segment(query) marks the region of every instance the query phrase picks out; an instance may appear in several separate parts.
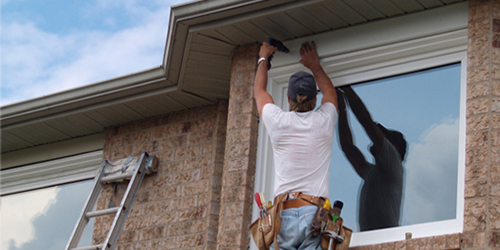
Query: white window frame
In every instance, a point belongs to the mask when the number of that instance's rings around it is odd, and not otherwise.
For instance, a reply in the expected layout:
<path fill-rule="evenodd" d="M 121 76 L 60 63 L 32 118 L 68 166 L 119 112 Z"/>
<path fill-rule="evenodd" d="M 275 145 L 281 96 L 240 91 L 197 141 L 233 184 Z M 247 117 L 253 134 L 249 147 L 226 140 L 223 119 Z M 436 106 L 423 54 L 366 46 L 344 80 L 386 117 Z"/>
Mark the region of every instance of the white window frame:
<path fill-rule="evenodd" d="M 103 151 L 100 150 L 92 152 L 86 153 L 43 162 L 39 163 L 16 167 L 6 169 L 1 171 L 0 196 L 24 192 L 37 189 L 90 179 L 94 178 L 103 160 Z"/>
<path fill-rule="evenodd" d="M 414 238 L 428 237 L 463 232 L 465 158 L 465 129 L 467 41 L 467 5 L 458 8 L 444 8 L 433 14 L 422 13 L 349 29 L 292 41 L 285 43 L 290 48 L 299 47 L 301 43 L 312 40 L 316 42 L 323 67 L 332 80 L 335 86 L 347 85 L 411 72 L 459 62 L 461 66 L 459 149 L 457 191 L 456 219 L 372 231 L 354 233 L 351 242 L 351 246 L 367 245 L 404 240 L 406 232 L 411 232 Z M 269 71 L 268 92 L 272 94 L 274 101 L 286 110 L 288 106 L 285 90 L 290 76 L 297 71 L 304 70 L 303 66 L 297 62 L 300 56 L 292 51 L 290 55 L 275 55 L 274 68 Z M 266 197 L 273 197 L 273 181 L 274 175 L 272 153 L 270 141 L 264 126 L 260 122 L 259 129 L 256 177 L 254 192 L 264 192 Z M 255 205 L 252 212 L 253 220 L 258 217 L 258 211 Z M 382 32 L 375 36 L 373 30 Z M 251 249 L 256 249 L 252 241 Z M 435 26 L 428 26 L 430 21 Z M 370 44 L 365 43 L 370 40 Z"/>

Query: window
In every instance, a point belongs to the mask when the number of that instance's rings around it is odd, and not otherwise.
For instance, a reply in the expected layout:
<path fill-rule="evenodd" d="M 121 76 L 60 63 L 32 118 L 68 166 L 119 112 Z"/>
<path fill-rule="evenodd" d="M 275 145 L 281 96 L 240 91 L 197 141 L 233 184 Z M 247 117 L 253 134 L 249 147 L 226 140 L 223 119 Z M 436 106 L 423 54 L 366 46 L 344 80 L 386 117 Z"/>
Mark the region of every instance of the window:
<path fill-rule="evenodd" d="M 1 223 L 0 232 L 0 248 L 7 250 L 33 249 L 40 250 L 64 249 L 76 224 L 93 184 L 93 179 L 102 161 L 102 151 L 96 151 L 49 161 L 6 169 L 0 172 L 2 178 L 0 204 L 0 219 Z M 80 242 L 80 246 L 86 246 L 91 245 L 91 241 L 93 226 L 93 218 L 87 226 Z"/>
<path fill-rule="evenodd" d="M 1 203 L 0 218 L 2 225 L 0 230 L 1 238 L 1 249 L 10 250 L 55 250 L 64 249 L 69 239 L 92 187 L 93 180 L 88 180 L 26 192 L 5 196 L 1 198 Z M 93 228 L 93 220 L 91 220 L 87 226 L 80 242 L 80 246 L 87 246 L 91 245 L 92 232 Z"/>
<path fill-rule="evenodd" d="M 359 230 L 358 217 L 358 202 L 361 180 L 339 148 L 338 131 L 336 131 L 331 169 L 331 200 L 341 200 L 345 203 L 342 215 L 345 220 L 345 225 L 355 230 L 350 245 L 356 246 L 403 240 L 406 232 L 411 232 L 414 238 L 448 234 L 462 232 L 463 224 L 463 204 L 465 144 L 465 114 L 466 30 L 457 31 L 398 42 L 379 47 L 322 57 L 323 67 L 336 86 L 351 86 L 364 102 L 373 119 L 390 129 L 400 130 L 404 135 L 408 143 L 405 163 L 404 188 L 402 198 L 400 224 L 394 227 L 363 231 Z M 272 197 L 273 178 L 273 168 L 272 151 L 265 127 L 260 124 L 255 191 L 264 192 L 267 197 Z M 304 69 L 299 65 L 285 65 L 281 68 L 277 66 L 269 72 L 268 90 L 272 95 L 275 102 L 286 110 L 288 106 L 286 95 L 288 79 L 294 72 Z M 357 145 L 369 162 L 374 162 L 368 148 L 371 143 L 356 119 L 349 110 L 351 116 L 349 120 Z M 254 207 L 254 219 L 258 211 Z M 320 46 L 320 41 L 315 43 Z"/>

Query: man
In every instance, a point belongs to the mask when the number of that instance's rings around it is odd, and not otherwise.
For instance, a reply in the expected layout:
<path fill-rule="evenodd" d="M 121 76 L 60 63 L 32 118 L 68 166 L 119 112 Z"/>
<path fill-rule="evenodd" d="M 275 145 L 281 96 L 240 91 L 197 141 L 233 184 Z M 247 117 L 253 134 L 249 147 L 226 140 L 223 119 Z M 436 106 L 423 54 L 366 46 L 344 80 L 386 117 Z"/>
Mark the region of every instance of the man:
<path fill-rule="evenodd" d="M 267 91 L 267 65 L 266 60 L 275 52 L 276 48 L 264 42 L 260 48 L 258 65 L 254 86 L 254 96 L 259 114 L 268 131 L 273 149 L 275 169 L 274 192 L 275 197 L 286 197 L 281 214 L 281 228 L 277 237 L 280 249 L 321 249 L 320 242 L 322 236 L 312 236 L 311 231 L 311 224 L 321 197 L 329 197 L 329 170 L 333 141 L 333 134 L 337 118 L 337 95 L 333 84 L 320 65 L 314 42 L 302 44 L 300 51 L 301 63 L 313 73 L 298 72 L 291 76 L 288 89 L 288 100 L 291 112 L 283 111 L 279 106 L 275 105 L 271 96 Z M 320 107 L 314 111 L 317 92 L 316 83 L 323 95 Z M 275 247 L 272 243 L 271 248 Z M 305 201 L 310 200 L 314 202 Z"/>
<path fill-rule="evenodd" d="M 389 130 L 380 124 L 373 121 L 371 116 L 364 104 L 350 86 L 340 87 L 339 96 L 339 138 L 342 150 L 359 176 L 363 179 L 359 200 L 358 218 L 360 230 L 363 231 L 399 226 L 401 205 L 403 188 L 403 181 L 404 171 L 402 163 L 406 153 L 406 147 L 407 143 L 402 133 L 393 130 Z M 349 127 L 344 100 L 350 104 L 351 109 L 371 140 L 373 144 L 369 149 L 374 158 L 375 163 L 373 164 L 367 161 L 361 151 L 354 145 L 351 131 Z"/>

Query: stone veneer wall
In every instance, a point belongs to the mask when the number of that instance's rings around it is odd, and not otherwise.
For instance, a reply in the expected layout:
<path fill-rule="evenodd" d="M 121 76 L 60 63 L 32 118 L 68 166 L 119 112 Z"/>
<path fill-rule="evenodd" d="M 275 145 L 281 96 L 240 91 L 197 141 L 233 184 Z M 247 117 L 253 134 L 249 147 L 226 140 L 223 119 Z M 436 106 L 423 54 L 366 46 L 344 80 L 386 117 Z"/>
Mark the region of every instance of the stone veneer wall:
<path fill-rule="evenodd" d="M 251 215 L 253 200 L 253 194 L 257 147 L 258 125 L 258 114 L 253 97 L 253 85 L 257 63 L 259 45 L 253 44 L 237 48 L 234 54 L 231 79 L 226 146 L 226 158 L 224 164 L 222 188 L 221 208 L 217 249 L 234 249 L 247 250 L 249 245 L 250 237 L 248 228 L 251 222 Z"/>
<path fill-rule="evenodd" d="M 462 249 L 500 249 L 500 0 L 470 0 L 469 5 L 468 47 L 467 92 L 467 125 L 465 193 L 464 226 Z"/>
<path fill-rule="evenodd" d="M 104 158 L 112 161 L 132 155 L 137 156 L 144 152 L 154 155 L 159 159 L 158 172 L 152 175 L 147 175 L 142 183 L 117 244 L 117 250 L 136 249 L 214 249 L 216 245 L 219 216 L 221 177 L 223 165 L 227 116 L 227 101 L 221 101 L 216 105 L 209 106 L 161 117 L 145 120 L 107 129 L 104 150 Z M 115 196 L 111 185 L 107 185 L 103 191 L 97 205 L 99 209 L 107 208 L 110 200 L 113 199 L 115 205 L 119 203 L 127 185 L 121 184 L 117 186 Z M 112 216 L 96 218 L 93 236 L 93 244 L 103 243 L 113 218 Z"/>

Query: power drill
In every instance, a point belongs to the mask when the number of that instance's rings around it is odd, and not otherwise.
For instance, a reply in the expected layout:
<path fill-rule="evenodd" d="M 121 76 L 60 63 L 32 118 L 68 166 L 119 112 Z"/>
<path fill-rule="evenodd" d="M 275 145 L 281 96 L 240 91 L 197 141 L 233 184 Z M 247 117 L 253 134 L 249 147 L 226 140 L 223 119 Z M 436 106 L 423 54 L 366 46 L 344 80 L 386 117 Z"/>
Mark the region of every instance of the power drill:
<path fill-rule="evenodd" d="M 267 43 L 272 46 L 276 47 L 279 52 L 289 53 L 289 49 L 280 41 L 273 38 L 268 38 L 268 39 Z M 272 55 L 268 57 L 267 61 L 268 69 L 267 67 L 268 71 L 271 67 L 271 63 L 270 62 L 274 54 L 274 52 Z"/>

